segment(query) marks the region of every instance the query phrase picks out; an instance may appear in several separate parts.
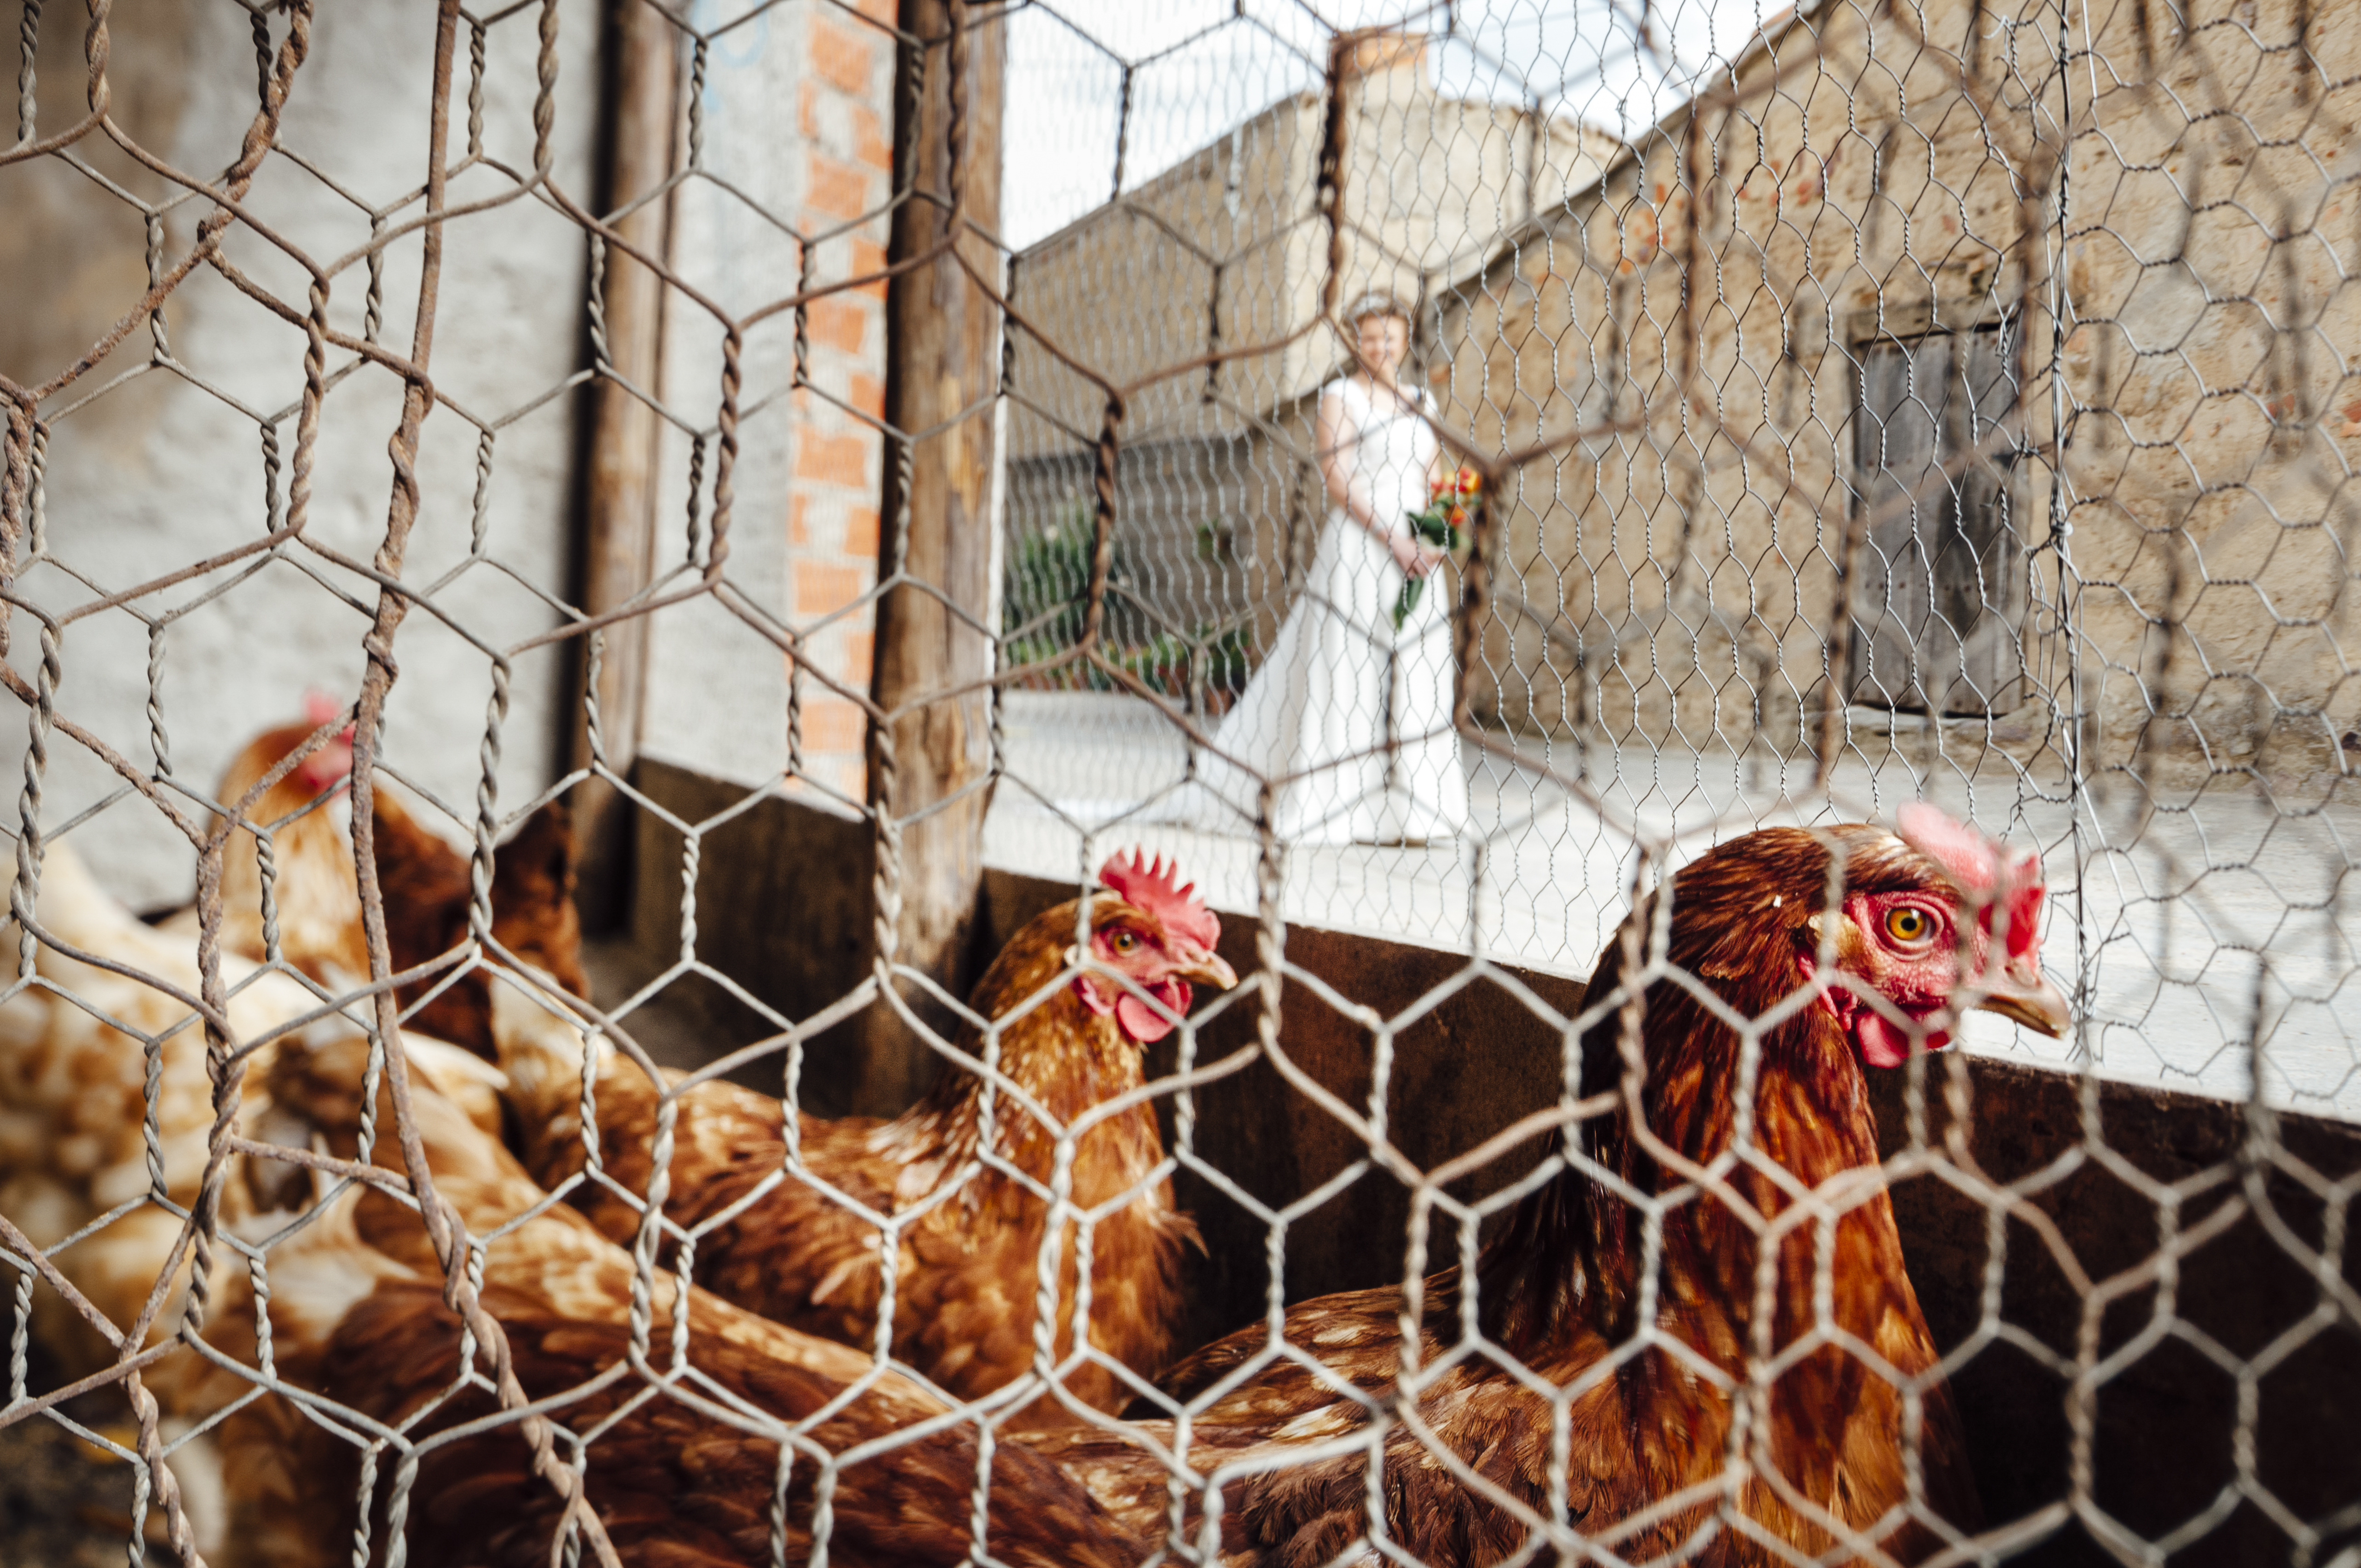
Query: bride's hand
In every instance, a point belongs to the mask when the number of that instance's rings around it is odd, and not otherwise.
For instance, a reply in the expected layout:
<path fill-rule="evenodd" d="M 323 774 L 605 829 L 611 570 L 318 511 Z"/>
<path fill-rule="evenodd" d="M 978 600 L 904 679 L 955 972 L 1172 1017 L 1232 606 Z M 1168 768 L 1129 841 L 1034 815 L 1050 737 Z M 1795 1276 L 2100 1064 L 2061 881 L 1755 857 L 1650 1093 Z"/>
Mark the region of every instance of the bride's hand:
<path fill-rule="evenodd" d="M 1400 569 L 1410 578 L 1423 577 L 1435 570 L 1446 557 L 1446 553 L 1408 534 L 1397 533 L 1387 536 L 1387 543 Z"/>

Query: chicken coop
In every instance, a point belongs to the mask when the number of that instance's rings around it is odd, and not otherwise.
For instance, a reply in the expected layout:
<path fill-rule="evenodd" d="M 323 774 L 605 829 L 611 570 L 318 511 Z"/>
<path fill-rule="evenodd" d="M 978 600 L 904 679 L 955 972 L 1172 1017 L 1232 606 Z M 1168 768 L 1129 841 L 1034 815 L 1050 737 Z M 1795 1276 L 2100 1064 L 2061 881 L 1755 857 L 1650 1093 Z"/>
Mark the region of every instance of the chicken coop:
<path fill-rule="evenodd" d="M 16 131 L 0 166 L 0 747 L 16 784 L 0 1032 L 0 1568 L 45 1564 L 1727 1564 L 2361 1565 L 2361 1005 L 2352 876 L 2361 839 L 2361 5 L 2344 0 L 17 0 Z"/>

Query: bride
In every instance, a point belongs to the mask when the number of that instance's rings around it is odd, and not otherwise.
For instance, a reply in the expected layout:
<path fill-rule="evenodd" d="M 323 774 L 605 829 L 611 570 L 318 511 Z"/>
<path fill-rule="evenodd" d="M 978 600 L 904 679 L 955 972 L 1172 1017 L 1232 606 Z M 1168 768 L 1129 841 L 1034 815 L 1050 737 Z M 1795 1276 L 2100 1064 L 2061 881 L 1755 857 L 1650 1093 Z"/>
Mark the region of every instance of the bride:
<path fill-rule="evenodd" d="M 1406 515 L 1427 505 L 1429 481 L 1442 471 L 1438 443 L 1423 414 L 1423 394 L 1396 380 L 1410 343 L 1410 313 L 1399 300 L 1380 293 L 1357 302 L 1347 317 L 1359 350 L 1359 366 L 1322 389 L 1317 407 L 1317 456 L 1331 507 L 1309 575 L 1267 658 L 1213 737 L 1213 751 L 1198 752 L 1194 777 L 1154 817 L 1232 832 L 1257 820 L 1262 778 L 1279 782 L 1275 829 L 1283 841 L 1413 845 L 1453 839 L 1466 829 L 1469 801 L 1450 714 L 1455 674 L 1450 590 L 1437 573 L 1446 555 L 1412 534 Z M 1405 582 L 1429 579 L 1415 606 L 1396 628 L 1395 612 Z"/>

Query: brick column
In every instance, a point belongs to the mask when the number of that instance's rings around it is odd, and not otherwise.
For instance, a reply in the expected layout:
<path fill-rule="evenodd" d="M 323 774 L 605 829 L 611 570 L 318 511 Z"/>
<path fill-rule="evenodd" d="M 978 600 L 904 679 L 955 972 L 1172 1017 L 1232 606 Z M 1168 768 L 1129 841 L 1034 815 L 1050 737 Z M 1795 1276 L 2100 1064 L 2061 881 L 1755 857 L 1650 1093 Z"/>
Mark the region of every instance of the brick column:
<path fill-rule="evenodd" d="M 800 625 L 850 604 L 875 584 L 883 438 L 863 420 L 882 419 L 884 409 L 884 286 L 880 283 L 816 300 L 806 310 L 810 389 L 796 393 L 795 456 L 789 515 L 792 614 Z M 799 120 L 805 163 L 804 198 L 798 220 L 806 233 L 825 232 L 884 205 L 891 192 L 895 51 L 890 35 L 830 7 L 813 7 L 805 16 L 807 71 L 800 85 Z M 859 707 L 815 685 L 807 685 L 802 726 L 806 771 L 817 781 L 858 801 L 865 791 L 864 733 Z M 865 608 L 835 622 L 815 639 L 808 653 L 815 667 L 856 691 L 870 688 L 874 648 L 874 612 Z M 884 266 L 888 223 L 881 217 L 818 244 L 813 252 L 815 280 L 822 283 L 873 273 Z M 890 0 L 862 0 L 862 13 L 890 25 L 895 16 Z"/>

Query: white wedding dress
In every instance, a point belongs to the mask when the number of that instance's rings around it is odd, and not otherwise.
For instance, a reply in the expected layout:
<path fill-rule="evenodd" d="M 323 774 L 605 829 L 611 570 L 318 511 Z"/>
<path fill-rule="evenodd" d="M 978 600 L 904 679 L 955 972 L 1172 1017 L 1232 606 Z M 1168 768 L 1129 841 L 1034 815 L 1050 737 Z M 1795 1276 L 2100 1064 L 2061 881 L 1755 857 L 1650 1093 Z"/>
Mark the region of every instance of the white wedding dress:
<path fill-rule="evenodd" d="M 1455 595 L 1448 566 L 1430 576 L 1418 604 L 1397 632 L 1391 618 L 1405 577 L 1388 549 L 1339 508 L 1330 511 L 1303 587 L 1262 664 L 1215 733 L 1213 750 L 1195 752 L 1193 776 L 1148 817 L 1225 834 L 1253 831 L 1264 778 L 1279 782 L 1275 827 L 1281 840 L 1301 843 L 1433 843 L 1455 839 L 1466 829 L 1469 799 L 1450 717 L 1455 673 L 1451 611 Z M 1328 385 L 1321 397 L 1336 400 L 1350 465 L 1372 499 L 1374 514 L 1408 532 L 1407 513 L 1424 508 L 1437 443 L 1430 425 L 1396 393 L 1346 378 Z"/>

